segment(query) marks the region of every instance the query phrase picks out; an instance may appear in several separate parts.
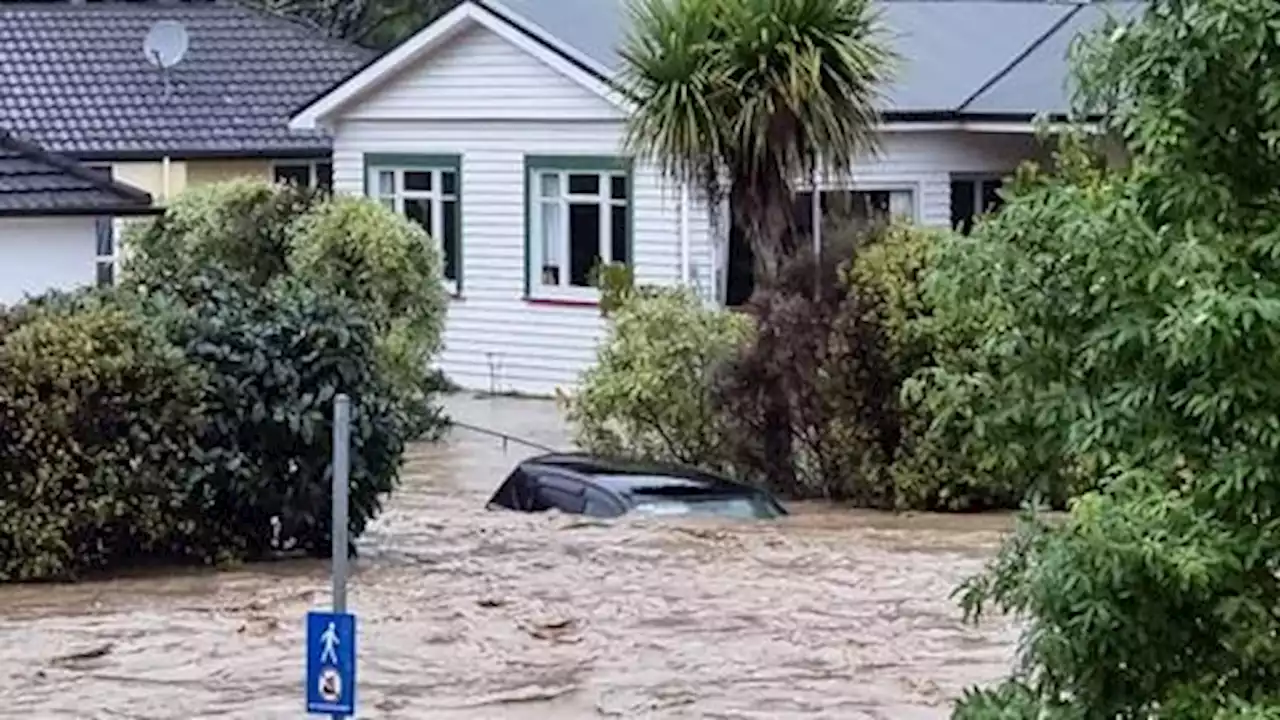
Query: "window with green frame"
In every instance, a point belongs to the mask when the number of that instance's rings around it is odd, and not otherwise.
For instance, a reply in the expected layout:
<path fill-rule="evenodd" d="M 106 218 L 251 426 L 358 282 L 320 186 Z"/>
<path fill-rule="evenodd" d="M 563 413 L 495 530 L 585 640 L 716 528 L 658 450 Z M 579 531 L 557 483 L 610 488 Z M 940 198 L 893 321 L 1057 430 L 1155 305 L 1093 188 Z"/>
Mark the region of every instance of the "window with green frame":
<path fill-rule="evenodd" d="M 526 158 L 527 173 L 526 284 L 527 295 L 532 298 L 595 300 L 599 291 L 591 284 L 593 268 L 598 264 L 632 263 L 633 171 L 631 161 L 625 157 L 531 156 Z"/>
<path fill-rule="evenodd" d="M 445 283 L 450 292 L 456 295 L 460 292 L 462 281 L 461 203 L 462 199 L 461 172 L 461 157 L 454 155 L 394 155 L 381 154 L 365 156 L 366 194 L 396 212 L 421 225 L 431 238 L 439 243 L 443 257 Z"/>

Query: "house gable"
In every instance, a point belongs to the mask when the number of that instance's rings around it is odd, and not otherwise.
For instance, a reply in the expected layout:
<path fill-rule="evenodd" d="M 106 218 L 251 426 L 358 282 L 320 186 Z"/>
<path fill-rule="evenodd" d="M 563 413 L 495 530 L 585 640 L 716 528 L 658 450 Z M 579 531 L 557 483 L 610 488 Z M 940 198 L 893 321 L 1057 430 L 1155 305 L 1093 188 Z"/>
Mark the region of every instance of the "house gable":
<path fill-rule="evenodd" d="M 295 115 L 289 126 L 297 131 L 330 126 L 340 119 L 577 120 L 619 119 L 625 116 L 622 96 L 605 80 L 544 41 L 473 2 L 465 2 L 394 49 L 312 102 Z"/>
<path fill-rule="evenodd" d="M 482 25 L 473 22 L 427 57 L 422 58 L 374 90 L 345 114 L 343 118 L 367 120 L 431 119 L 446 120 L 598 120 L 621 119 L 625 116 L 620 108 L 547 63 Z"/>

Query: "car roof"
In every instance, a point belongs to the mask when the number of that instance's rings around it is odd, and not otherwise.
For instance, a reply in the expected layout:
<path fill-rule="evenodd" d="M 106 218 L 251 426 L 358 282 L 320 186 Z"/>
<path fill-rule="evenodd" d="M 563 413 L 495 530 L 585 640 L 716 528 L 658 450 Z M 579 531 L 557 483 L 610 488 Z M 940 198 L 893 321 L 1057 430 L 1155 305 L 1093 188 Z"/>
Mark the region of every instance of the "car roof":
<path fill-rule="evenodd" d="M 697 469 L 681 466 L 614 458 L 607 458 L 581 453 L 556 453 L 531 458 L 521 463 L 527 467 L 538 466 L 577 476 L 606 490 L 622 495 L 642 494 L 655 491 L 667 491 L 716 494 L 723 493 L 743 494 L 761 492 L 751 486 L 726 479 Z"/>

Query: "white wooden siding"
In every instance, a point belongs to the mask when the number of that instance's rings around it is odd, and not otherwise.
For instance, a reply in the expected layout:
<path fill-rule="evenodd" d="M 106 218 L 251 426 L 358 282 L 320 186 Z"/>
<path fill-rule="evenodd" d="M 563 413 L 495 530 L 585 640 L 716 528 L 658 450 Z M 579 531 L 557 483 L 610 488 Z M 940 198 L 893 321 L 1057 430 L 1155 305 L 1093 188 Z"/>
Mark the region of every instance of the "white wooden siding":
<path fill-rule="evenodd" d="M 440 366 L 452 380 L 469 389 L 550 394 L 558 387 L 570 388 L 592 362 L 606 326 L 596 307 L 530 303 L 525 297 L 525 157 L 532 155 L 620 155 L 625 124 L 613 105 L 488 30 L 476 26 L 358 102 L 334 124 L 334 183 L 338 192 L 364 192 L 364 155 L 383 153 L 460 155 L 462 190 L 462 295 L 451 302 Z M 1006 172 L 1037 152 L 1032 138 L 941 132 L 905 132 L 885 135 L 881 153 L 858 164 L 851 178 L 824 180 L 824 187 L 909 187 L 914 191 L 917 220 L 929 225 L 950 223 L 950 174 Z M 633 264 L 638 283 L 671 284 L 680 281 L 679 194 L 651 168 L 636 165 L 633 195 Z M 695 204 L 690 216 L 692 270 L 704 294 L 712 292 L 711 235 L 707 212 Z M 722 239 L 719 265 L 726 261 Z"/>
<path fill-rule="evenodd" d="M 363 155 L 380 153 L 459 154 L 462 158 L 462 296 L 451 302 L 440 367 L 454 381 L 469 389 L 550 394 L 559 386 L 571 387 L 582 370 L 591 365 L 605 326 L 595 306 L 566 306 L 529 302 L 525 297 L 525 158 L 529 155 L 619 155 L 622 126 L 619 122 L 558 122 L 348 121 L 336 128 L 334 152 L 335 189 L 354 194 L 363 192 Z M 633 189 L 633 262 L 638 283 L 671 285 L 679 280 L 679 194 L 650 167 L 636 165 Z M 709 279 L 707 216 L 695 209 L 691 214 L 691 260 L 698 274 Z"/>
<path fill-rule="evenodd" d="M 95 278 L 96 231 L 94 218 L 81 217 L 49 217 L 45 218 L 0 218 L 0 305 L 17 303 L 27 295 L 37 295 L 52 289 L 68 290 L 93 282 Z"/>
<path fill-rule="evenodd" d="M 472 25 L 416 66 L 407 69 L 353 107 L 344 119 L 534 120 L 548 118 L 588 120 L 622 119 L 621 111 L 591 91 L 479 25 Z"/>

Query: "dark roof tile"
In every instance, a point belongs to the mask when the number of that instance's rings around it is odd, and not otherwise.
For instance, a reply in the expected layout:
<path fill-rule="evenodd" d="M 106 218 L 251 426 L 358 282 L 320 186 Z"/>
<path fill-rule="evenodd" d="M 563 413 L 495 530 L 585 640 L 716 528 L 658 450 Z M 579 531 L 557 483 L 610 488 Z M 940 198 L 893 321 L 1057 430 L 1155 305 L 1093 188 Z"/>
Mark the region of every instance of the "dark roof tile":
<path fill-rule="evenodd" d="M 146 193 L 118 183 L 67 158 L 49 153 L 32 143 L 20 140 L 0 129 L 0 215 L 91 214 L 143 213 L 151 211 L 151 197 Z"/>
<path fill-rule="evenodd" d="M 95 3 L 80 5 L 0 4 L 0 125 L 55 152 L 87 156 L 142 154 L 236 155 L 260 153 L 265 155 L 312 154 L 326 151 L 331 143 L 324 134 L 289 131 L 287 124 L 291 110 L 370 60 L 370 52 L 347 43 L 330 39 L 290 21 L 227 2 L 179 4 Z M 163 75 L 144 58 L 141 45 L 150 26 L 161 19 L 178 20 L 187 27 L 191 44 L 184 60 L 170 71 L 170 92 L 166 96 Z"/>

